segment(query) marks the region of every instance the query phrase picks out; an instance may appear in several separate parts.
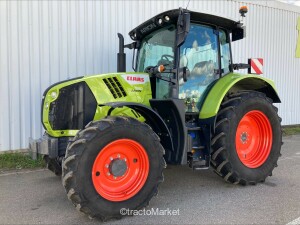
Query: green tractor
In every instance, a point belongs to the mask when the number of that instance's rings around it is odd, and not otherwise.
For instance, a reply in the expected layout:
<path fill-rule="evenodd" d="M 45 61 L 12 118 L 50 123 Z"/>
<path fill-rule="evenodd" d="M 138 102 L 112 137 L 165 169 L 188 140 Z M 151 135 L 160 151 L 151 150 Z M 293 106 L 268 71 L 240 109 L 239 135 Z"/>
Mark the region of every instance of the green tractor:
<path fill-rule="evenodd" d="M 232 64 L 231 42 L 245 38 L 245 28 L 242 23 L 218 16 L 194 12 L 182 8 L 163 12 L 148 20 L 128 33 L 134 42 L 125 46 L 123 36 L 119 34 L 118 72 L 114 73 L 80 77 L 54 84 L 44 92 L 42 104 L 42 123 L 46 132 L 42 139 L 30 142 L 31 151 L 44 155 L 48 168 L 58 175 L 62 174 L 62 181 L 68 196 L 77 209 L 89 215 L 104 220 L 122 217 L 119 210 L 123 208 L 133 210 L 148 206 L 150 199 L 158 193 L 158 186 L 164 180 L 163 172 L 167 164 L 180 165 L 188 165 L 192 171 L 211 168 L 228 183 L 247 185 L 262 182 L 269 176 L 277 165 L 282 143 L 281 120 L 273 103 L 281 103 L 272 81 L 257 75 L 234 73 L 234 70 L 250 68 L 249 64 Z M 124 47 L 134 51 L 132 65 L 134 72 L 126 72 Z M 242 8 L 240 12 L 243 17 L 247 9 Z"/>

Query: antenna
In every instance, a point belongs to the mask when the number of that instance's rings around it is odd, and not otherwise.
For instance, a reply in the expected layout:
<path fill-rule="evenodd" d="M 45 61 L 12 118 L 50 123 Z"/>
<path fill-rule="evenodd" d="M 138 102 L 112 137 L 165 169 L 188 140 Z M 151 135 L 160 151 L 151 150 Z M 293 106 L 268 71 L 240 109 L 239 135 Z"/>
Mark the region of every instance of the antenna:
<path fill-rule="evenodd" d="M 191 0 L 188 0 L 188 2 L 186 8 L 187 9 L 189 5 L 190 1 Z"/>

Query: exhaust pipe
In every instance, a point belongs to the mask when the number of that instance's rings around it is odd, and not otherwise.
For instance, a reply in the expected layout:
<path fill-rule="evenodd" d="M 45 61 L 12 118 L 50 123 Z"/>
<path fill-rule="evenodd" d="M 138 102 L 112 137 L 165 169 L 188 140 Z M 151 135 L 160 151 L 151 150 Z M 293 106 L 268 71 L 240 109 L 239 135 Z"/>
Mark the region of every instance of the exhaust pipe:
<path fill-rule="evenodd" d="M 119 40 L 119 53 L 117 55 L 117 72 L 126 72 L 126 54 L 124 52 L 124 38 L 122 34 L 118 33 L 117 33 Z"/>

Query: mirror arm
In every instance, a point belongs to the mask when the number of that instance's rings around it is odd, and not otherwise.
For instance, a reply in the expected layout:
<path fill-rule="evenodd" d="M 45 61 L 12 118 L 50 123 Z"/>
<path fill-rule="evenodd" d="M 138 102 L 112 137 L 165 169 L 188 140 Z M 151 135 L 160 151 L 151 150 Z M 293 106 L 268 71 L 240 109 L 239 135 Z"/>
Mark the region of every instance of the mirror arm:
<path fill-rule="evenodd" d="M 124 45 L 124 48 L 133 49 L 139 48 L 140 46 L 140 42 L 138 41 L 134 42 L 133 42 L 129 44 Z"/>

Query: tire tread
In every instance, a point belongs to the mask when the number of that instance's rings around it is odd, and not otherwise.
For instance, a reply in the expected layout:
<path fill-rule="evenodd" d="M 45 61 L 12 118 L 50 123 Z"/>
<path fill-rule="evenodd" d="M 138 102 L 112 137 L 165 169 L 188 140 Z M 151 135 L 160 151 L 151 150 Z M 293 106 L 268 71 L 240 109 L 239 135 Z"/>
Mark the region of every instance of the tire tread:
<path fill-rule="evenodd" d="M 227 150 L 228 151 L 224 145 L 226 142 L 226 134 L 228 130 L 228 125 L 235 112 L 235 109 L 243 102 L 247 101 L 251 98 L 258 97 L 263 99 L 271 104 L 274 102 L 263 93 L 255 91 L 240 91 L 238 92 L 229 94 L 224 98 L 217 116 L 216 124 L 215 128 L 215 132 L 211 140 L 212 151 L 211 154 L 211 165 L 217 175 L 223 178 L 227 182 L 235 184 L 248 185 L 246 184 L 254 185 L 258 182 L 263 182 L 265 179 L 255 180 L 247 180 L 241 177 L 238 173 L 238 171 L 234 171 L 230 161 L 229 162 Z M 277 115 L 280 124 L 281 119 L 277 114 L 278 108 L 273 105 L 272 106 Z M 276 161 L 273 166 L 273 170 L 277 165 Z M 281 156 L 280 150 L 277 159 Z M 272 177 L 272 172 L 268 174 Z M 282 137 L 282 130 L 281 135 Z"/>
<path fill-rule="evenodd" d="M 80 158 L 81 154 L 86 150 L 85 144 L 95 136 L 91 133 L 97 133 L 101 131 L 105 131 L 113 126 L 124 126 L 124 124 L 132 124 L 143 127 L 148 133 L 150 128 L 151 130 L 153 139 L 156 144 L 159 151 L 160 159 L 160 163 L 161 173 L 158 177 L 156 185 L 152 192 L 148 196 L 136 209 L 142 209 L 148 205 L 153 196 L 157 195 L 158 191 L 158 186 L 164 181 L 163 170 L 166 166 L 166 163 L 163 157 L 164 153 L 165 153 L 163 147 L 161 146 L 159 137 L 152 131 L 151 127 L 145 123 L 142 123 L 132 118 L 128 117 L 119 117 L 107 117 L 99 121 L 95 121 L 91 122 L 86 126 L 84 130 L 79 131 L 74 140 L 67 148 L 66 156 L 63 165 L 62 183 L 65 188 L 68 197 L 72 202 L 75 206 L 77 210 L 86 214 L 91 218 L 97 218 L 103 221 L 106 221 L 112 219 L 119 219 L 123 216 L 119 215 L 103 215 L 98 212 L 94 212 L 89 208 L 87 199 L 86 199 L 78 193 L 76 179 L 73 175 L 73 171 L 76 171 L 78 166 L 78 162 L 77 158 Z M 80 138 L 77 141 L 76 138 Z"/>

